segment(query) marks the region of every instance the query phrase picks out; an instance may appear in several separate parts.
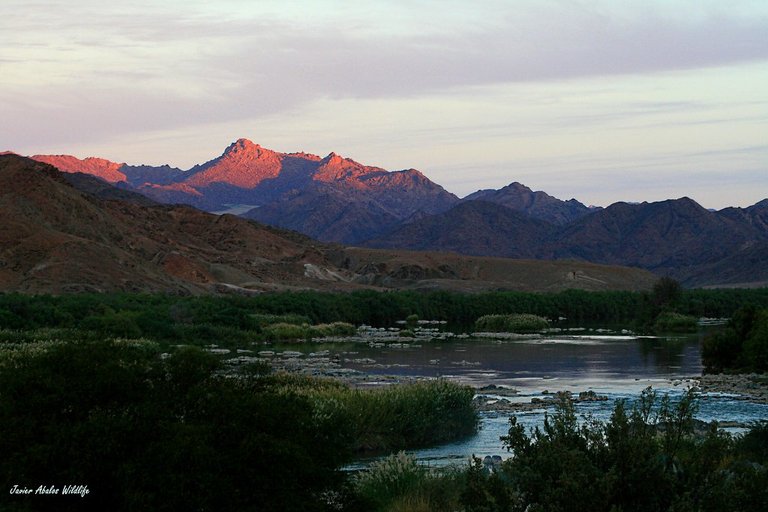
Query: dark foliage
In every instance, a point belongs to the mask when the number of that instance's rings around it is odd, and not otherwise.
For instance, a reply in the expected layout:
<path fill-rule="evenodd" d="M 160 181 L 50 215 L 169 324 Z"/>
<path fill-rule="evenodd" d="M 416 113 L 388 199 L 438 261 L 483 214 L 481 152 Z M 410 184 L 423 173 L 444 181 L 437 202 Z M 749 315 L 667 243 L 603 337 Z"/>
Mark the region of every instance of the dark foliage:
<path fill-rule="evenodd" d="M 214 377 L 218 362 L 198 349 L 184 349 L 163 360 L 152 345 L 111 342 L 56 344 L 36 355 L 5 359 L 0 376 L 0 480 L 6 493 L 14 484 L 34 489 L 41 485 L 84 484 L 91 490 L 88 496 L 28 496 L 15 498 L 3 510 L 198 510 L 312 510 L 321 508 L 320 492 L 339 482 L 338 466 L 350 457 L 350 434 L 340 416 L 317 417 L 307 399 L 295 393 L 273 392 L 258 379 Z"/>
<path fill-rule="evenodd" d="M 747 306 L 737 310 L 725 328 L 713 333 L 704 339 L 702 347 L 702 359 L 707 371 L 712 372 L 743 370 L 765 372 L 768 368 L 768 309 L 759 309 L 753 306 Z"/>
<path fill-rule="evenodd" d="M 484 315 L 528 313 L 552 319 L 564 317 L 569 324 L 591 323 L 633 325 L 637 328 L 651 327 L 661 310 L 659 301 L 680 314 L 698 317 L 730 317 L 740 308 L 750 304 L 758 308 L 768 308 L 768 289 L 734 290 L 683 290 L 679 296 L 671 283 L 653 294 L 633 292 L 590 292 L 575 290 L 546 294 L 515 292 L 491 292 L 472 295 L 447 292 L 388 292 L 361 291 L 352 293 L 288 292 L 249 297 L 181 297 L 169 295 L 86 294 L 59 296 L 31 296 L 16 294 L 0 294 L 0 329 L 74 328 L 112 337 L 146 337 L 154 340 L 190 343 L 218 343 L 221 339 L 232 345 L 265 338 L 264 328 L 280 315 L 283 323 L 317 323 L 346 322 L 387 327 L 413 314 L 424 319 L 446 320 L 455 328 L 472 329 L 476 320 Z"/>
<path fill-rule="evenodd" d="M 731 510 L 754 511 L 764 510 L 768 504 L 768 469 L 766 465 L 766 426 L 758 425 L 743 437 L 734 439 L 713 426 L 706 435 L 694 435 L 693 418 L 696 408 L 694 395 L 689 392 L 674 406 L 667 397 L 659 401 L 649 387 L 629 413 L 624 402 L 619 401 L 609 422 L 577 421 L 572 403 L 564 397 L 553 415 L 546 418 L 543 427 L 528 433 L 512 417 L 508 435 L 501 439 L 514 456 L 504 462 L 500 473 L 487 477 L 477 463 L 469 468 L 462 500 L 466 510 L 499 511 L 713 511 Z"/>

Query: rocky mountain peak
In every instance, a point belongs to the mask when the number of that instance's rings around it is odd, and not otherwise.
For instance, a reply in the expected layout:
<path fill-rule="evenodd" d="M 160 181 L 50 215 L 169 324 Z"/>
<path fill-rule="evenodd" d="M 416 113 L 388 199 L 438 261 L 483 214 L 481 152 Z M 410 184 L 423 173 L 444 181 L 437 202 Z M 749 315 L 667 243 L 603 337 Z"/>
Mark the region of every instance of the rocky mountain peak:
<path fill-rule="evenodd" d="M 324 158 L 320 162 L 320 166 L 328 166 L 330 167 L 343 165 L 346 159 L 339 155 L 334 152 L 331 152 Z"/>
<path fill-rule="evenodd" d="M 500 190 L 514 191 L 527 192 L 533 192 L 531 191 L 533 190 L 519 182 L 515 181 L 504 187 Z"/>
<path fill-rule="evenodd" d="M 221 156 L 204 164 L 192 168 L 189 172 L 190 177 L 185 181 L 186 184 L 195 187 L 207 186 L 213 183 L 220 183 L 243 188 L 253 188 L 267 178 L 273 178 L 279 174 L 283 155 L 262 147 L 245 138 L 241 138 L 229 145 Z"/>
<path fill-rule="evenodd" d="M 276 154 L 272 151 L 264 148 L 258 144 L 254 143 L 248 139 L 241 138 L 228 146 L 222 155 L 225 158 L 234 158 L 240 160 L 264 158 Z"/>
<path fill-rule="evenodd" d="M 234 152 L 252 150 L 261 148 L 260 144 L 257 144 L 246 138 L 239 138 L 228 147 L 224 152 Z"/>
<path fill-rule="evenodd" d="M 358 163 L 353 160 L 345 158 L 333 152 L 331 152 L 319 162 L 314 177 L 315 181 L 330 182 L 355 180 L 361 176 L 365 175 L 371 169 Z M 352 183 L 357 187 L 358 183 Z"/>

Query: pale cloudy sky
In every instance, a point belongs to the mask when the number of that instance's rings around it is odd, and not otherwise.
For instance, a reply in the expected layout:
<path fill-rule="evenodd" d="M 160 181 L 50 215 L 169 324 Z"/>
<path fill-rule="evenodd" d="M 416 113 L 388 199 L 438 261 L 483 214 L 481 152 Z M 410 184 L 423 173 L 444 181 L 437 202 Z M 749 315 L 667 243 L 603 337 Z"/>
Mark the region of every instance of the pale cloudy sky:
<path fill-rule="evenodd" d="M 589 204 L 691 197 L 707 207 L 748 206 L 768 196 L 768 3 L 763 0 L 506 0 L 314 1 L 228 0 L 208 1 L 0 0 L 0 147 L 23 154 L 56 153 L 104 157 L 118 162 L 164 164 L 187 168 L 219 155 L 228 144 L 241 136 L 282 152 L 305 151 L 322 155 L 333 151 L 361 162 L 393 170 L 414 167 L 461 197 L 480 188 L 499 188 L 515 180 L 563 199 L 574 197 Z"/>

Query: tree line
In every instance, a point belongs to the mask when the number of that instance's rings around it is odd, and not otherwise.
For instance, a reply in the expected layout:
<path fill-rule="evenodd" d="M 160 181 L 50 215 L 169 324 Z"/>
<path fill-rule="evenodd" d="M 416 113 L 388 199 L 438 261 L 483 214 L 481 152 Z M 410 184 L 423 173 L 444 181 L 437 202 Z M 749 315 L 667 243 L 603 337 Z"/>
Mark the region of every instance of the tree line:
<path fill-rule="evenodd" d="M 106 335 L 132 338 L 145 337 L 157 340 L 179 340 L 250 339 L 261 332 L 264 326 L 258 315 L 297 315 L 314 324 L 340 322 L 388 327 L 414 314 L 423 319 L 444 320 L 454 329 L 471 329 L 477 319 L 485 315 L 529 313 L 574 325 L 589 324 L 615 324 L 641 331 L 650 329 L 660 313 L 667 311 L 698 317 L 732 317 L 739 308 L 749 305 L 758 308 L 768 308 L 768 289 L 676 290 L 673 284 L 671 289 L 660 285 L 651 292 L 610 291 L 594 292 L 571 290 L 555 293 L 530 293 L 505 291 L 466 294 L 442 291 L 424 292 L 413 291 L 332 293 L 312 291 L 274 293 L 251 296 L 189 296 L 130 294 L 82 294 L 61 296 L 9 294 L 0 294 L 0 329 L 21 330 L 48 328 L 88 330 Z"/>

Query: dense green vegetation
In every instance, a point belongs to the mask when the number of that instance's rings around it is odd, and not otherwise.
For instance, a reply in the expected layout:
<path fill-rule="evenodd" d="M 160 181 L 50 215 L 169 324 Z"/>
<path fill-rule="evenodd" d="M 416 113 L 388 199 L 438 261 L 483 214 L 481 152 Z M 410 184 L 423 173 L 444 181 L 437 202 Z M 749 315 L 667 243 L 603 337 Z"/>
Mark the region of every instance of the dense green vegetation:
<path fill-rule="evenodd" d="M 659 333 L 694 333 L 698 330 L 697 318 L 689 315 L 685 315 L 671 311 L 666 311 L 659 314 L 654 321 L 653 330 Z"/>
<path fill-rule="evenodd" d="M 741 307 L 750 304 L 758 308 L 768 308 L 768 289 L 698 290 L 678 290 L 668 283 L 648 293 L 630 292 L 589 292 L 574 290 L 557 293 L 492 292 L 476 294 L 404 291 L 383 293 L 368 291 L 350 293 L 288 292 L 247 297 L 237 296 L 215 297 L 183 297 L 167 295 L 87 294 L 59 296 L 31 296 L 16 294 L 0 294 L 0 329 L 68 328 L 97 332 L 105 336 L 146 337 L 160 342 L 189 343 L 218 343 L 234 345 L 269 338 L 264 327 L 274 324 L 277 317 L 285 318 L 280 322 L 295 325 L 328 324 L 342 322 L 388 327 L 411 315 L 421 318 L 447 321 L 455 328 L 472 329 L 476 320 L 484 315 L 528 313 L 552 319 L 565 318 L 568 324 L 598 323 L 622 325 L 640 330 L 651 329 L 660 312 L 671 311 L 695 317 L 730 317 Z"/>
<path fill-rule="evenodd" d="M 731 371 L 751 371 L 764 372 L 768 370 L 768 308 L 760 309 L 753 306 L 747 306 L 738 310 L 729 321 L 725 329 L 720 330 L 705 338 L 702 347 L 702 361 L 708 371 L 712 372 Z"/>
<path fill-rule="evenodd" d="M 367 511 L 413 512 L 450 511 L 462 510 L 459 492 L 466 484 L 465 471 L 461 468 L 446 468 L 437 472 L 417 463 L 415 457 L 400 452 L 372 463 L 366 470 L 354 476 L 351 483 L 352 493 L 347 508 L 352 510 Z"/>
<path fill-rule="evenodd" d="M 540 332 L 550 326 L 547 319 L 536 315 L 520 313 L 500 315 L 485 315 L 479 318 L 475 323 L 475 329 L 479 331 L 490 332 L 532 333 Z"/>
<path fill-rule="evenodd" d="M 472 389 L 444 380 L 420 381 L 405 385 L 387 386 L 377 389 L 354 389 L 337 381 L 326 379 L 321 380 L 301 376 L 281 375 L 272 377 L 275 389 L 307 398 L 317 414 L 342 416 L 354 434 L 350 441 L 350 447 L 356 453 L 377 453 L 388 452 L 408 446 L 429 446 L 472 434 L 477 426 L 477 415 L 471 404 L 474 393 Z"/>
<path fill-rule="evenodd" d="M 674 405 L 666 398 L 659 400 L 649 388 L 630 411 L 624 402 L 617 402 L 610 421 L 577 420 L 572 403 L 564 396 L 553 415 L 546 418 L 543 427 L 527 433 L 512 417 L 508 434 L 501 439 L 512 456 L 491 471 L 478 459 L 461 473 L 433 471 L 417 467 L 414 461 L 402 455 L 394 456 L 376 465 L 356 480 L 355 487 L 361 510 L 396 511 L 404 510 L 485 512 L 550 511 L 763 511 L 768 502 L 768 424 L 758 425 L 742 437 L 733 437 L 714 428 L 696 434 L 694 427 L 695 400 L 691 392 Z"/>
<path fill-rule="evenodd" d="M 456 329 L 537 330 L 545 318 L 576 324 L 597 323 L 670 331 L 690 329 L 696 317 L 732 317 L 728 326 L 705 339 L 702 356 L 709 370 L 768 370 L 768 290 L 683 290 L 673 280 L 661 280 L 650 293 L 569 291 L 551 294 L 496 292 L 471 295 L 443 292 L 278 293 L 251 297 L 183 297 L 167 295 L 89 294 L 56 297 L 0 294 L 0 481 L 5 490 L 18 486 L 88 484 L 90 495 L 54 499 L 11 496 L 6 510 L 81 510 L 84 504 L 95 510 L 467 510 L 763 510 L 768 508 L 768 426 L 757 426 L 741 439 L 713 431 L 705 435 L 693 435 L 694 397 L 688 396 L 675 407 L 645 392 L 635 409 L 619 402 L 609 423 L 576 422 L 571 402 L 563 402 L 542 428 L 528 434 L 513 420 L 504 445 L 515 455 L 492 473 L 478 461 L 468 468 L 440 471 L 423 468 L 405 454 L 394 455 L 351 479 L 338 469 L 360 453 L 382 453 L 443 442 L 473 432 L 477 422 L 470 389 L 439 380 L 372 390 L 354 389 L 334 381 L 272 373 L 267 364 L 248 365 L 236 375 L 226 373 L 219 359 L 192 345 L 216 344 L 232 348 L 263 341 L 298 340 L 355 333 L 355 323 L 389 327 L 406 318 L 406 327 L 416 329 L 419 318 L 446 320 Z"/>
<path fill-rule="evenodd" d="M 0 486 L 13 503 L 2 510 L 239 510 L 323 510 L 326 492 L 341 488 L 344 476 L 338 469 L 362 449 L 400 449 L 444 441 L 474 431 L 477 418 L 471 406 L 472 390 L 449 382 L 435 381 L 371 391 L 354 390 L 335 382 L 270 373 L 263 365 L 254 365 L 236 377 L 222 373 L 219 360 L 196 347 L 183 347 L 163 356 L 157 343 L 139 340 L 93 341 L 73 342 L 45 341 L 5 344 L 0 349 Z M 40 485 L 85 484 L 90 492 L 87 497 L 10 496 L 7 491 L 15 485 L 35 489 Z"/>

